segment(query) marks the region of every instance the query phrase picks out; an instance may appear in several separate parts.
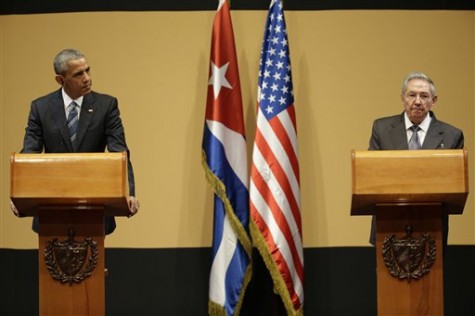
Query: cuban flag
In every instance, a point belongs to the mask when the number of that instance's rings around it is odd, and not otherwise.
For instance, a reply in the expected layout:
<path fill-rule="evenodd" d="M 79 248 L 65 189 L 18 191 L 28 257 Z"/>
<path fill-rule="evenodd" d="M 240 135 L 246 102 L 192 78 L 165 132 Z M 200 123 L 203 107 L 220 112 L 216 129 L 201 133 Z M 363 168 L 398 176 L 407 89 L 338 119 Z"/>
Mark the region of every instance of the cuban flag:
<path fill-rule="evenodd" d="M 251 277 L 251 255 L 252 249 L 249 234 L 249 205 L 247 152 L 240 83 L 230 11 L 227 1 L 221 0 L 214 20 L 212 36 L 207 101 L 202 144 L 202 160 L 207 180 L 214 193 L 214 217 L 212 251 L 212 263 L 210 275 L 209 296 L 209 315 L 238 315 L 243 301 L 245 290 Z"/>

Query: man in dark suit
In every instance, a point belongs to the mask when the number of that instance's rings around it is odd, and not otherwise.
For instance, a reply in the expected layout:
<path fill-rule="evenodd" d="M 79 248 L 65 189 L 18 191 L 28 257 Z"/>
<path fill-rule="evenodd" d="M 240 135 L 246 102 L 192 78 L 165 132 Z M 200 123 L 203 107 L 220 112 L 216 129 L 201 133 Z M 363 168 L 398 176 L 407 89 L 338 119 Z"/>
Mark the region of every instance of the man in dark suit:
<path fill-rule="evenodd" d="M 118 100 L 114 97 L 92 91 L 92 80 L 90 74 L 90 67 L 84 54 L 74 49 L 67 49 L 58 53 L 54 60 L 55 81 L 61 85 L 60 89 L 37 99 L 32 102 L 24 139 L 22 153 L 42 153 L 104 152 L 106 148 L 110 152 L 127 152 L 128 160 L 128 166 L 129 196 L 128 201 L 130 216 L 135 215 L 139 208 L 139 203 L 135 196 L 135 190 L 133 169 L 129 157 L 129 151 L 126 143 L 124 131 L 118 107 Z M 114 217 L 107 217 L 105 221 L 105 233 L 109 234 L 113 232 L 116 226 Z M 33 219 L 33 230 L 38 232 L 38 218 Z M 21 215 L 12 203 L 12 209 L 16 216 Z M 71 120 L 71 112 L 76 113 L 75 119 Z M 69 128 L 75 125 L 74 133 Z"/>
<path fill-rule="evenodd" d="M 464 145 L 464 139 L 463 132 L 459 129 L 437 119 L 432 111 L 437 102 L 437 95 L 434 83 L 427 75 L 419 72 L 413 72 L 406 76 L 402 86 L 401 97 L 405 110 L 402 114 L 376 119 L 373 124 L 371 138 L 369 144 L 369 150 L 397 150 L 420 149 L 462 149 Z M 447 243 L 448 229 L 448 215 L 443 215 L 443 241 L 444 247 Z M 376 240 L 376 235 L 375 218 L 373 217 L 371 226 L 370 243 L 375 246 Z"/>

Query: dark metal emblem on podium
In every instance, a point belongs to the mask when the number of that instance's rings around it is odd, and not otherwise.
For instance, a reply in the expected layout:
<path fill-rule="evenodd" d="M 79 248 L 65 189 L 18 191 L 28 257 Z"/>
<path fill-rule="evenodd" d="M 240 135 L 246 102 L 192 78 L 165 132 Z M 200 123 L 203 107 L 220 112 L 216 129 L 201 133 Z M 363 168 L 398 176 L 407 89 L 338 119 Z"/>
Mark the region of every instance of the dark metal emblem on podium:
<path fill-rule="evenodd" d="M 393 235 L 384 239 L 383 246 L 383 259 L 389 271 L 392 276 L 401 279 L 407 279 L 408 283 L 412 279 L 419 279 L 425 274 L 429 272 L 431 267 L 436 259 L 436 249 L 435 240 L 427 233 L 423 233 L 420 239 L 412 237 L 412 226 L 406 226 L 406 234 L 403 238 L 399 239 Z"/>
<path fill-rule="evenodd" d="M 98 254 L 97 243 L 90 237 L 85 237 L 83 242 L 74 241 L 74 230 L 70 227 L 68 239 L 62 242 L 58 242 L 57 238 L 54 239 L 47 242 L 45 250 L 45 259 L 46 265 L 53 279 L 57 280 L 63 283 L 68 283 L 71 285 L 74 283 L 79 283 L 91 275 L 97 264 L 98 258 Z"/>

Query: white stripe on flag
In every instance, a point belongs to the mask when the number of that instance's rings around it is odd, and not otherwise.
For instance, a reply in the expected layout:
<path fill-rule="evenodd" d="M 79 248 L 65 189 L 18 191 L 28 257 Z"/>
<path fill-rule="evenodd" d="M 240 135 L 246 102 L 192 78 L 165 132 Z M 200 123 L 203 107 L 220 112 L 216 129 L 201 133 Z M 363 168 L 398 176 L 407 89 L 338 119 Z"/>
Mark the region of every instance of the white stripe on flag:
<path fill-rule="evenodd" d="M 292 144 L 293 152 L 294 150 L 295 155 L 297 155 L 298 151 L 297 140 L 297 136 L 296 132 L 295 127 L 290 116 L 289 117 L 288 111 L 282 111 L 282 112 L 277 115 L 277 116 L 282 123 L 282 125 L 286 132 Z"/>
<path fill-rule="evenodd" d="M 266 202 L 259 192 L 259 190 L 255 187 L 253 182 L 251 180 L 251 188 L 252 194 L 251 199 L 256 209 L 264 220 L 270 232 L 275 243 L 282 255 L 287 265 L 292 278 L 294 288 L 301 301 L 303 301 L 303 288 L 302 283 L 297 273 L 294 263 L 290 248 L 284 234 L 280 229 Z M 294 241 L 300 243 L 300 248 L 301 246 L 300 238 L 298 232 L 293 234 Z M 303 256 L 301 252 L 299 251 L 300 260 L 302 261 Z"/>
<path fill-rule="evenodd" d="M 277 180 L 259 149 L 255 145 L 253 153 L 253 162 L 261 175 L 265 180 L 268 188 L 282 212 L 290 228 L 292 236 L 291 236 L 294 240 L 295 246 L 298 251 L 299 256 L 299 260 L 303 263 L 302 243 L 299 232 L 299 228 L 292 213 L 290 205 L 285 197 L 285 193 L 282 189 Z M 260 199 L 262 197 L 252 181 L 251 182 L 251 201 L 254 202 L 254 194 L 258 194 Z M 269 211 L 261 213 L 261 209 L 257 208 L 259 212 L 264 219 L 268 215 L 273 214 Z M 283 233 L 279 229 L 279 233 L 276 231 L 272 231 L 272 235 L 275 236 Z M 267 203 L 265 202 L 267 207 Z M 269 209 L 269 207 L 265 208 Z"/>
<path fill-rule="evenodd" d="M 210 282 L 209 299 L 223 306 L 225 305 L 226 293 L 225 283 L 227 270 L 236 249 L 237 238 L 231 226 L 227 214 L 224 218 L 223 229 L 223 235 L 215 257 L 212 264 L 210 278 Z"/>
<path fill-rule="evenodd" d="M 231 167 L 246 188 L 248 188 L 248 172 L 246 162 L 247 157 L 245 155 L 247 148 L 246 141 L 242 135 L 228 128 L 223 124 L 216 121 L 206 120 L 207 125 L 212 134 L 220 141 L 224 149 L 226 157 Z"/>
<path fill-rule="evenodd" d="M 286 152 L 281 143 L 275 134 L 272 128 L 259 107 L 257 121 L 257 127 L 261 132 L 266 142 L 278 160 L 291 186 L 292 192 L 299 208 L 300 208 L 300 194 L 299 183 L 293 171 L 292 165 L 288 157 Z"/>

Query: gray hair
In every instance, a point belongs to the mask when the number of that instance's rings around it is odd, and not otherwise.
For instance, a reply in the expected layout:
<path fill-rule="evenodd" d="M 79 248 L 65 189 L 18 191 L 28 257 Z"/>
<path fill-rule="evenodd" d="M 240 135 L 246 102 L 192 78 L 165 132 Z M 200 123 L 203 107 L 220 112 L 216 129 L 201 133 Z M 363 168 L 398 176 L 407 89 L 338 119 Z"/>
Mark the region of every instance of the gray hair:
<path fill-rule="evenodd" d="M 85 56 L 83 53 L 78 50 L 74 49 L 65 49 L 60 52 L 55 56 L 53 64 L 55 73 L 58 75 L 62 75 L 67 71 L 69 67 L 68 65 L 69 61 L 84 58 Z"/>
<path fill-rule="evenodd" d="M 430 77 L 421 72 L 410 72 L 405 78 L 402 85 L 402 89 L 401 94 L 404 95 L 407 89 L 408 84 L 411 80 L 418 79 L 426 81 L 430 85 L 429 89 L 432 97 L 436 96 L 436 89 L 434 83 Z"/>

